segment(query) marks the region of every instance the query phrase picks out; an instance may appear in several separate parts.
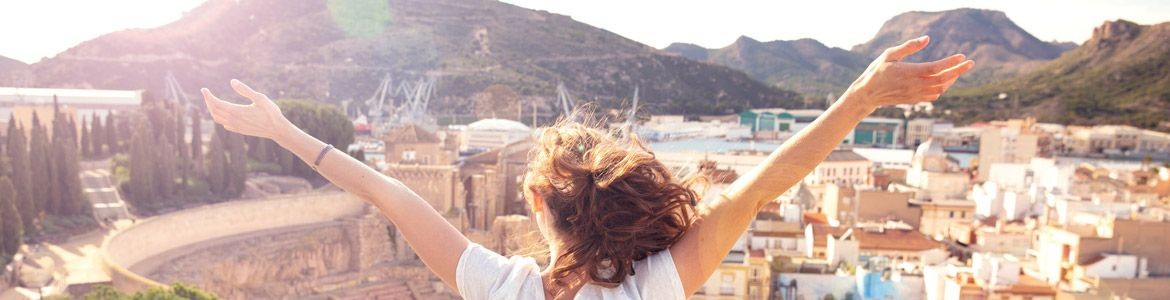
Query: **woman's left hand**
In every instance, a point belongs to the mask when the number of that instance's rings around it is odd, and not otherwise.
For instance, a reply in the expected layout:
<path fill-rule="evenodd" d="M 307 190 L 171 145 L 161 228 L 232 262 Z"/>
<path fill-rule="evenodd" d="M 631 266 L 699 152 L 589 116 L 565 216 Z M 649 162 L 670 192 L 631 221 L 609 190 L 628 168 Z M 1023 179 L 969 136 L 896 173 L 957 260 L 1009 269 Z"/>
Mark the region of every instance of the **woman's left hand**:
<path fill-rule="evenodd" d="M 257 92 L 238 80 L 232 79 L 231 84 L 232 88 L 239 94 L 252 101 L 250 105 L 240 105 L 224 101 L 215 96 L 206 87 L 201 90 L 208 108 L 215 122 L 220 124 L 230 131 L 246 135 L 274 139 L 279 138 L 295 128 L 283 115 L 279 107 L 264 94 Z"/>
<path fill-rule="evenodd" d="M 871 108 L 889 105 L 908 104 L 935 100 L 949 88 L 959 76 L 974 68 L 974 62 L 968 59 L 961 53 L 936 61 L 924 63 L 911 63 L 901 61 L 929 45 L 930 37 L 924 36 L 888 49 L 880 55 L 848 89 L 851 96 Z"/>

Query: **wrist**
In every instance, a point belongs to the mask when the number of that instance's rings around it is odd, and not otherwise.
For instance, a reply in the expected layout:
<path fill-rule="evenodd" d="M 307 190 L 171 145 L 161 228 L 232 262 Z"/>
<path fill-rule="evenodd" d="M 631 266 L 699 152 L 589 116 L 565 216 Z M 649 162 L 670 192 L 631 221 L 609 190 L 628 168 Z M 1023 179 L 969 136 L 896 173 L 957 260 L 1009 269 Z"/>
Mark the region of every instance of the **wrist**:
<path fill-rule="evenodd" d="M 272 138 L 272 140 L 281 145 L 287 145 L 290 141 L 295 140 L 299 135 L 307 134 L 290 122 L 285 121 L 283 125 L 277 126 L 276 134 Z"/>
<path fill-rule="evenodd" d="M 869 97 L 866 97 L 865 95 L 854 90 L 849 90 L 838 99 L 837 105 L 841 105 L 844 109 L 856 112 L 860 114 L 867 115 L 878 109 L 878 105 L 874 104 Z"/>

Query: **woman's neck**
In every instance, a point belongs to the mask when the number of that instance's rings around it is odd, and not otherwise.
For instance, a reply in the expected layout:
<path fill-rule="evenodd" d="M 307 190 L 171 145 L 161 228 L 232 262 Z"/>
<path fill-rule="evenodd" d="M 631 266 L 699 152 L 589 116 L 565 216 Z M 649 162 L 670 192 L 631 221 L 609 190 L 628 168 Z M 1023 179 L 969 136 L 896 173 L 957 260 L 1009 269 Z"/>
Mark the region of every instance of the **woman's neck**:
<path fill-rule="evenodd" d="M 572 271 L 567 277 L 562 279 L 565 285 L 558 285 L 552 275 L 559 257 L 562 252 L 562 243 L 558 242 L 549 242 L 549 263 L 541 273 L 542 284 L 544 288 L 546 299 L 573 299 L 579 290 L 586 284 L 587 280 L 580 280 L 581 274 Z M 558 296 L 559 291 L 564 291 Z"/>

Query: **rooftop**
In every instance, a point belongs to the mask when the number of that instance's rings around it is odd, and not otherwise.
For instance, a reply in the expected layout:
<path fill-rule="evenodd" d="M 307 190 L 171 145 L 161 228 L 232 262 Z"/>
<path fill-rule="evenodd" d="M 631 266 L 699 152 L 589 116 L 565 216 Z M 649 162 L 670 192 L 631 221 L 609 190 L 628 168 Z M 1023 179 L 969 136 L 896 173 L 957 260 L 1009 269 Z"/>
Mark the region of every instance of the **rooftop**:
<path fill-rule="evenodd" d="M 868 159 L 861 155 L 851 150 L 835 150 L 824 160 L 828 162 L 832 161 L 834 162 L 855 161 L 868 161 Z"/>
<path fill-rule="evenodd" d="M 386 140 L 389 143 L 439 143 L 440 141 L 437 135 L 412 124 L 395 128 L 387 133 Z"/>
<path fill-rule="evenodd" d="M 889 229 L 878 231 L 859 228 L 853 228 L 853 235 L 859 242 L 859 249 L 865 250 L 921 251 L 942 248 L 943 245 L 914 230 L 905 230 Z M 836 237 L 844 234 L 850 227 L 835 227 L 823 225 L 809 225 L 813 227 L 814 246 L 826 246 L 826 235 L 831 234 Z"/>
<path fill-rule="evenodd" d="M 473 130 L 498 131 L 531 131 L 532 129 L 528 126 L 516 121 L 504 119 L 488 118 L 490 119 L 484 119 L 468 124 L 468 129 Z"/>
<path fill-rule="evenodd" d="M 142 103 L 142 91 L 125 90 L 66 89 L 28 88 L 0 87 L 0 102 L 15 103 L 29 105 L 51 105 L 55 96 L 60 104 L 67 105 L 129 105 L 136 106 Z"/>

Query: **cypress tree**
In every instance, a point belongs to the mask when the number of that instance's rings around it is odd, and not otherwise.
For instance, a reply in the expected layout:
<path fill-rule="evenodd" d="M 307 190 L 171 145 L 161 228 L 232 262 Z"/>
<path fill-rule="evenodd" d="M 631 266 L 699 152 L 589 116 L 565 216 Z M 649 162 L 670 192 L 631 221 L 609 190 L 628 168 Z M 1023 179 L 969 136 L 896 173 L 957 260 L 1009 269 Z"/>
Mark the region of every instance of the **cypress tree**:
<path fill-rule="evenodd" d="M 15 201 L 16 196 L 14 186 L 7 176 L 0 179 L 0 236 L 2 236 L 0 247 L 6 260 L 16 253 L 23 241 L 24 229 L 20 214 L 17 209 Z"/>
<path fill-rule="evenodd" d="M 228 133 L 225 140 L 225 144 L 230 159 L 228 168 L 229 180 L 227 193 L 229 197 L 236 197 L 242 194 L 245 188 L 245 184 L 247 173 L 247 163 L 248 159 L 247 154 L 243 140 L 243 136 L 235 133 Z"/>
<path fill-rule="evenodd" d="M 35 226 L 35 221 L 38 215 L 32 193 L 32 184 L 30 180 L 30 161 L 28 149 L 28 143 L 24 131 L 15 121 L 14 117 L 10 116 L 8 132 L 8 141 L 6 145 L 6 152 L 10 162 L 12 182 L 15 188 L 15 202 L 22 218 L 23 228 L 33 232 Z"/>
<path fill-rule="evenodd" d="M 190 165 L 190 156 L 188 152 L 189 147 L 186 141 L 186 121 L 185 123 L 186 114 L 181 111 L 175 114 L 178 120 L 176 128 L 179 128 L 179 141 L 174 146 L 178 153 L 179 157 L 178 170 L 180 179 L 180 183 L 176 192 L 181 196 L 185 196 L 185 192 L 187 188 L 191 166 Z"/>
<path fill-rule="evenodd" d="M 109 111 L 106 116 L 105 121 L 104 128 L 106 131 L 104 142 L 108 153 L 113 154 L 120 153 L 119 149 L 118 128 L 115 119 L 116 119 L 113 111 Z"/>
<path fill-rule="evenodd" d="M 152 146 L 154 134 L 147 120 L 144 118 L 137 122 L 136 129 L 129 144 L 130 148 L 129 156 L 130 186 L 131 199 L 138 205 L 147 205 L 152 203 L 156 199 L 155 190 L 156 192 L 154 168 L 154 150 Z"/>
<path fill-rule="evenodd" d="M 56 130 L 59 134 L 54 136 L 53 143 L 57 159 L 55 163 L 56 169 L 55 177 L 57 184 L 54 188 L 58 193 L 56 200 L 56 212 L 61 215 L 75 215 L 81 213 L 85 205 L 80 179 L 80 152 L 78 148 L 76 125 L 71 118 L 59 114 L 61 130 Z"/>
<path fill-rule="evenodd" d="M 90 145 L 89 145 L 92 156 L 96 158 L 100 158 L 104 157 L 104 152 L 103 145 L 105 144 L 104 139 L 105 131 L 100 121 L 100 117 L 95 113 L 90 117 L 89 133 L 90 131 Z"/>
<path fill-rule="evenodd" d="M 153 159 L 155 168 L 153 172 L 155 183 L 155 195 L 161 198 L 165 198 L 172 195 L 174 187 L 174 180 L 176 172 L 176 162 L 174 156 L 175 148 L 168 140 L 163 139 L 159 146 L 150 148 L 155 156 Z"/>
<path fill-rule="evenodd" d="M 226 132 L 222 128 L 222 126 L 217 124 L 215 129 L 211 137 L 209 148 L 206 154 L 208 158 L 207 179 L 210 190 L 214 193 L 221 196 L 226 194 L 228 178 L 227 173 L 228 172 L 227 159 L 222 132 Z"/>
<path fill-rule="evenodd" d="M 84 116 L 81 122 L 82 126 L 81 130 L 80 143 L 81 154 L 83 158 L 92 159 L 93 157 L 93 152 L 91 146 L 89 122 L 85 121 Z"/>
<path fill-rule="evenodd" d="M 53 179 L 51 172 L 52 166 L 49 149 L 50 147 L 47 134 L 47 129 L 42 126 L 35 111 L 32 118 L 32 128 L 30 133 L 29 152 L 29 169 L 32 200 L 38 220 L 41 215 L 47 212 L 52 191 Z"/>
<path fill-rule="evenodd" d="M 203 169 L 203 163 L 204 153 L 202 137 L 202 120 L 200 112 L 197 110 L 193 110 L 191 120 L 192 126 L 192 136 L 190 144 L 190 153 L 191 161 L 190 165 L 194 167 L 192 173 L 197 175 L 202 174 Z"/>

